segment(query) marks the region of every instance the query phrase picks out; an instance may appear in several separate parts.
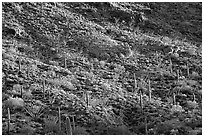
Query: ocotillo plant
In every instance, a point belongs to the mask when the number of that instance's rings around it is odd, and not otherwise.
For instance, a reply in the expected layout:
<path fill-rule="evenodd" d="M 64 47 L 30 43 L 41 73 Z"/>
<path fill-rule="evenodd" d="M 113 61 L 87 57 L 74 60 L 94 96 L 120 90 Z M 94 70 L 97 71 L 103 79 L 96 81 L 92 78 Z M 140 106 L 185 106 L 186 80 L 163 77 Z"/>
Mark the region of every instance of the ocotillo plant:
<path fill-rule="evenodd" d="M 152 92 L 151 87 L 150 78 L 148 81 L 148 85 L 149 97 L 149 101 L 151 101 L 151 94 Z"/>
<path fill-rule="evenodd" d="M 8 124 L 7 122 L 8 126 L 8 127 L 7 131 L 9 135 L 10 133 L 10 110 L 8 106 Z"/>
<path fill-rule="evenodd" d="M 70 120 L 68 116 L 66 118 L 66 130 L 68 135 L 72 135 L 72 129 Z"/>
<path fill-rule="evenodd" d="M 58 123 L 59 129 L 61 132 L 61 114 L 60 107 L 58 107 Z"/>

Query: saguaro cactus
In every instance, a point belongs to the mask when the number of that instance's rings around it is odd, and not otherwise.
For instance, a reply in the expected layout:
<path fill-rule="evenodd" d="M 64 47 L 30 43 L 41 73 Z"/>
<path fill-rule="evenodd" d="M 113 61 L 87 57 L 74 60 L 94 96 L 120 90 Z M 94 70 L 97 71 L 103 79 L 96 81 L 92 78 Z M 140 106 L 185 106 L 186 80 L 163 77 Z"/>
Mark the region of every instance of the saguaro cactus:
<path fill-rule="evenodd" d="M 27 72 L 27 76 L 28 80 L 30 77 L 29 72 L 30 74 L 29 69 L 29 67 L 26 72 Z"/>
<path fill-rule="evenodd" d="M 140 88 L 140 105 L 142 109 L 143 107 L 143 96 Z"/>
<path fill-rule="evenodd" d="M 197 101 L 196 100 L 195 94 L 193 92 L 193 102 Z"/>
<path fill-rule="evenodd" d="M 58 123 L 59 129 L 61 132 L 61 114 L 60 107 L 58 107 L 58 121 L 59 119 Z"/>
<path fill-rule="evenodd" d="M 46 91 L 45 86 L 45 79 L 43 79 L 43 97 L 45 100 L 45 89 Z"/>
<path fill-rule="evenodd" d="M 10 111 L 9 106 L 7 110 L 8 112 L 8 120 L 7 125 L 8 123 L 7 133 L 10 134 Z"/>
<path fill-rule="evenodd" d="M 19 71 L 21 71 L 21 58 L 17 59 L 19 60 L 19 65 L 18 63 L 19 67 Z"/>
<path fill-rule="evenodd" d="M 74 115 L 72 115 L 73 125 L 73 130 L 75 130 L 75 122 Z"/>
<path fill-rule="evenodd" d="M 148 131 L 147 122 L 147 117 L 146 115 L 144 119 L 145 127 L 145 134 L 148 135 Z"/>
<path fill-rule="evenodd" d="M 67 133 L 68 135 L 72 135 L 72 129 L 70 120 L 68 116 L 66 118 L 66 127 Z"/>
<path fill-rule="evenodd" d="M 173 95 L 173 105 L 176 105 L 176 96 L 174 92 Z"/>
<path fill-rule="evenodd" d="M 148 81 L 148 85 L 149 97 L 149 101 L 151 101 L 151 94 L 152 92 L 151 87 L 150 78 Z"/>
<path fill-rule="evenodd" d="M 22 99 L 23 97 L 23 85 L 20 86 L 21 90 L 20 88 L 20 95 Z"/>
<path fill-rule="evenodd" d="M 189 65 L 187 63 L 187 74 L 188 78 L 190 74 L 189 68 Z"/>
<path fill-rule="evenodd" d="M 89 95 L 87 91 L 86 93 L 86 98 L 87 108 L 89 105 Z"/>
<path fill-rule="evenodd" d="M 67 67 L 67 59 L 68 58 L 64 57 L 64 64 L 65 70 Z"/>
<path fill-rule="evenodd" d="M 135 92 L 137 95 L 137 82 L 136 77 L 134 72 L 134 82 L 135 86 L 134 84 Z"/>
<path fill-rule="evenodd" d="M 180 78 L 179 73 L 179 68 L 177 71 L 177 79 L 179 82 L 179 76 Z"/>
<path fill-rule="evenodd" d="M 173 66 L 171 58 L 169 59 L 170 63 L 170 71 L 172 74 L 173 70 Z"/>

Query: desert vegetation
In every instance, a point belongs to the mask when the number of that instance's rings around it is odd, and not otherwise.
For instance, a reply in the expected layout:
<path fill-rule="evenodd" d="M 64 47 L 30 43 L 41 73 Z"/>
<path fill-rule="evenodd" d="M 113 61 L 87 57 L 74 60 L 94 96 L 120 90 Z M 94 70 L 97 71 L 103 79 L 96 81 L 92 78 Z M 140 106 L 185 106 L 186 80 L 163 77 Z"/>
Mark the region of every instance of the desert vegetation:
<path fill-rule="evenodd" d="M 202 135 L 202 49 L 201 45 L 202 39 L 202 3 L 160 3 L 108 2 L 41 2 L 2 2 L 2 135 L 9 135 Z"/>

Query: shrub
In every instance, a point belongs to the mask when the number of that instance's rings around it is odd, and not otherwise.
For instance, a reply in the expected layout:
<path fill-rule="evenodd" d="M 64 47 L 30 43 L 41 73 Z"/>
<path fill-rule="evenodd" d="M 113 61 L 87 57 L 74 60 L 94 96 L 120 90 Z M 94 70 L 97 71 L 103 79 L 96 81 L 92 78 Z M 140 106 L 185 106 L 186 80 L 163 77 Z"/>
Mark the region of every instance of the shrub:
<path fill-rule="evenodd" d="M 5 108 L 15 109 L 19 109 L 17 108 L 22 109 L 23 108 L 25 104 L 23 99 L 19 98 L 13 98 L 11 97 L 5 101 L 4 104 Z"/>
<path fill-rule="evenodd" d="M 80 127 L 78 126 L 74 128 L 76 129 L 74 130 L 73 131 L 73 135 L 89 135 L 89 134 L 84 127 Z"/>

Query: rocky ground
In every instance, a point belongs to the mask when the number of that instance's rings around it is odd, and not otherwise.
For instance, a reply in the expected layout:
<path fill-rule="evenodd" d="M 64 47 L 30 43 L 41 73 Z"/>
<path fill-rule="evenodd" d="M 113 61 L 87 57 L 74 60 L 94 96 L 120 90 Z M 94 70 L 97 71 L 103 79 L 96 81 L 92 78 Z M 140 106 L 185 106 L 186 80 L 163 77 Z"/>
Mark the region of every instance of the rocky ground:
<path fill-rule="evenodd" d="M 2 7 L 2 134 L 24 135 L 57 135 L 62 134 L 85 135 L 142 135 L 146 134 L 155 135 L 167 134 L 176 135 L 193 135 L 202 134 L 202 57 L 202 32 L 201 28 L 202 22 L 202 3 L 51 3 L 25 3 L 17 2 L 13 3 L 3 2 Z"/>

